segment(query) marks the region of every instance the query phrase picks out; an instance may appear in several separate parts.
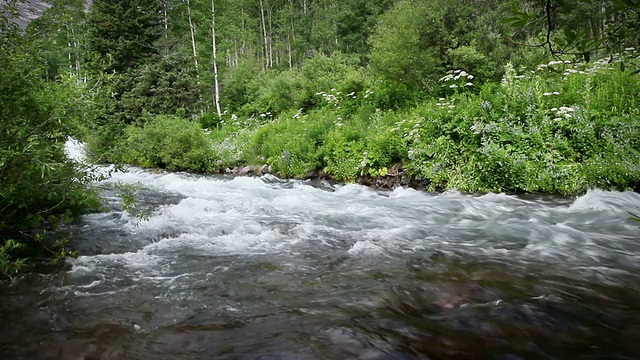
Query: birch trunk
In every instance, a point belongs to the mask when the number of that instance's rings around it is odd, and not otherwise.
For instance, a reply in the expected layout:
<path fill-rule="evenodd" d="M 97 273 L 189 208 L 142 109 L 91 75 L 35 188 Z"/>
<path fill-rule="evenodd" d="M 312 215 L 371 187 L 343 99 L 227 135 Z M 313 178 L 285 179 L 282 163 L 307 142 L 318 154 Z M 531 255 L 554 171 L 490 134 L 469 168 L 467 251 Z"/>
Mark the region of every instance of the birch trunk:
<path fill-rule="evenodd" d="M 264 5 L 263 0 L 260 0 L 260 1 L 261 23 L 263 32 L 264 56 L 265 65 L 265 69 L 269 68 L 269 48 L 267 32 L 264 10 Z"/>
<path fill-rule="evenodd" d="M 164 28 L 165 48 L 165 53 L 169 54 L 169 43 L 168 36 L 169 32 L 168 25 L 169 19 L 168 21 L 168 16 L 167 1 L 163 1 L 162 3 L 163 9 L 163 18 L 164 16 L 163 23 Z"/>
<path fill-rule="evenodd" d="M 220 105 L 220 93 L 218 76 L 217 55 L 217 51 L 215 29 L 215 0 L 211 0 L 211 4 L 212 26 L 211 28 L 212 32 L 212 52 L 213 60 L 214 82 L 214 87 L 215 93 L 214 100 L 218 116 L 220 119 L 222 115 Z"/>
<path fill-rule="evenodd" d="M 272 33 L 273 35 L 272 24 L 272 9 L 270 6 L 267 13 L 268 17 L 269 31 L 269 37 L 268 35 L 269 43 L 269 63 L 270 67 L 273 67 L 273 40 L 271 37 Z M 277 61 L 277 62 L 279 66 L 279 62 Z"/>
<path fill-rule="evenodd" d="M 199 76 L 199 66 L 197 52 L 197 44 L 195 38 L 195 30 L 192 17 L 190 4 L 190 0 L 187 0 L 188 19 L 190 28 L 190 32 L 192 47 L 193 57 L 196 74 L 199 83 L 200 74 Z"/>

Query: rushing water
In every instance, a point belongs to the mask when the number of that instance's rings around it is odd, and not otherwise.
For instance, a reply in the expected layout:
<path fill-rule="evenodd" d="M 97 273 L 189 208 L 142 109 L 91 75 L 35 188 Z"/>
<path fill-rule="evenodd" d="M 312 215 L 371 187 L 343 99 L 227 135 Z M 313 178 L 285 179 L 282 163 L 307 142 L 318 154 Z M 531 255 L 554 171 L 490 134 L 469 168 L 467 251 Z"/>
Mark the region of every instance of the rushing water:
<path fill-rule="evenodd" d="M 457 193 L 433 194 L 407 189 L 381 193 L 358 185 L 332 185 L 320 182 L 284 181 L 271 177 L 206 177 L 131 169 L 109 180 L 144 186 L 138 193 L 141 208 L 150 218 L 141 222 L 119 208 L 116 193 L 105 192 L 110 211 L 86 216 L 71 226 L 81 257 L 69 260 L 66 268 L 51 274 L 29 274 L 0 285 L 0 358 L 6 359 L 624 359 L 640 357 L 640 224 L 628 220 L 628 211 L 640 213 L 640 194 L 593 191 L 576 199 L 496 194 L 476 196 Z"/>

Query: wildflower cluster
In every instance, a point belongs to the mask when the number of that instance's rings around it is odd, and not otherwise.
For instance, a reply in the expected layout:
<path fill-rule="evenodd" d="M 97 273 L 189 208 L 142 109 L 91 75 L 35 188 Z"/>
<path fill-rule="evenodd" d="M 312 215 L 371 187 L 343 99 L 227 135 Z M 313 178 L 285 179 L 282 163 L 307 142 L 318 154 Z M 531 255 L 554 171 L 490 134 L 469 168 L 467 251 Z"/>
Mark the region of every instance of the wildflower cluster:
<path fill-rule="evenodd" d="M 448 112 L 449 113 L 456 107 L 454 103 L 456 99 L 452 99 L 448 100 L 445 98 L 439 98 L 438 103 L 437 101 L 436 106 L 440 107 L 444 107 L 449 109 Z"/>
<path fill-rule="evenodd" d="M 389 130 L 392 132 L 401 132 L 403 138 L 415 142 L 420 141 L 421 134 L 420 136 L 421 123 L 425 121 L 424 117 L 419 118 L 415 118 L 412 122 L 406 119 L 396 122 L 394 127 Z"/>
<path fill-rule="evenodd" d="M 222 117 L 220 121 L 220 126 L 230 126 L 237 129 L 248 128 L 254 128 L 265 124 L 273 119 L 273 116 L 271 112 L 262 113 L 257 116 L 253 115 L 245 118 L 239 118 L 236 114 L 232 113 L 229 117 L 226 116 L 228 112 L 224 112 Z"/>
<path fill-rule="evenodd" d="M 332 88 L 328 93 L 323 91 L 315 93 L 316 96 L 320 96 L 327 104 L 333 107 L 340 109 L 341 107 L 341 103 L 348 100 L 354 100 L 358 99 L 358 95 L 355 90 L 346 94 L 334 88 Z M 363 98 L 366 99 L 375 93 L 371 89 L 366 89 Z"/>
<path fill-rule="evenodd" d="M 292 119 L 300 119 L 303 115 L 303 110 L 301 107 L 292 117 Z"/>
<path fill-rule="evenodd" d="M 456 70 L 449 71 L 449 73 L 445 76 L 438 80 L 440 81 L 449 83 L 448 87 L 452 89 L 460 88 L 465 87 L 469 87 L 473 86 L 472 79 L 474 79 L 474 76 L 470 74 L 463 70 Z"/>
<path fill-rule="evenodd" d="M 555 116 L 554 121 L 560 121 L 564 119 L 569 119 L 573 117 L 573 113 L 575 112 L 575 107 L 570 107 L 562 106 L 558 108 L 552 108 L 551 111 L 555 113 Z"/>
<path fill-rule="evenodd" d="M 334 88 L 332 88 L 329 92 L 329 93 L 322 91 L 315 94 L 317 96 L 321 96 L 326 103 L 334 107 L 338 107 L 339 109 L 340 97 L 342 96 L 342 92 L 338 91 Z"/>
<path fill-rule="evenodd" d="M 247 148 L 251 137 L 255 131 L 255 129 L 244 128 L 227 134 L 224 138 L 212 141 L 212 149 L 214 156 L 214 162 L 215 168 L 220 169 L 227 167 L 231 167 L 235 165 L 246 161 Z"/>

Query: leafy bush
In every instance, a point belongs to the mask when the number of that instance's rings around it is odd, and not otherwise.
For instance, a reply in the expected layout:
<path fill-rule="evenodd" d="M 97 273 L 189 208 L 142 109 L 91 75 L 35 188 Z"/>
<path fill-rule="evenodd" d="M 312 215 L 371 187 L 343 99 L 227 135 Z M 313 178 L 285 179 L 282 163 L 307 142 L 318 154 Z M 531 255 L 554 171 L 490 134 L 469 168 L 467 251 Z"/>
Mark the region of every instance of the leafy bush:
<path fill-rule="evenodd" d="M 327 133 L 336 120 L 335 114 L 328 110 L 319 110 L 304 116 L 301 111 L 295 113 L 289 112 L 284 114 L 274 121 L 258 129 L 253 136 L 251 150 L 253 157 L 261 162 L 265 161 L 273 167 L 274 171 L 284 176 L 294 176 L 301 177 L 309 172 L 324 167 L 323 158 L 321 150 Z"/>
<path fill-rule="evenodd" d="M 265 72 L 248 73 L 249 65 L 243 64 L 232 72 L 225 80 L 229 85 L 229 89 L 225 88 L 226 93 L 230 92 L 234 94 L 234 98 L 228 99 L 233 111 L 238 111 L 242 115 L 249 115 L 268 114 L 277 115 L 285 111 L 302 109 L 309 110 L 321 106 L 322 100 L 317 92 L 324 91 L 337 91 L 346 94 L 353 92 L 362 92 L 366 88 L 367 78 L 362 68 L 358 66 L 358 62 L 356 58 L 339 54 L 329 57 L 322 55 L 317 55 L 307 61 L 299 68 L 288 69 L 283 71 L 272 69 Z"/>
<path fill-rule="evenodd" d="M 211 171 L 214 167 L 214 156 L 210 138 L 201 128 L 199 123 L 175 116 L 158 115 L 150 119 L 142 126 L 130 126 L 125 130 L 126 138 L 120 146 L 125 162 L 144 167 L 152 167 L 165 168 L 172 171 L 188 171 L 201 173 Z"/>
<path fill-rule="evenodd" d="M 100 201 L 96 192 L 90 189 L 89 185 L 95 178 L 87 167 L 69 159 L 63 150 L 68 136 L 80 135 L 79 126 L 85 119 L 87 105 L 83 86 L 64 77 L 55 83 L 45 83 L 41 77 L 40 67 L 44 62 L 33 49 L 39 49 L 42 44 L 23 36 L 18 28 L 3 15 L 4 6 L 0 6 L 0 98 L 0 274 L 10 276 L 36 258 L 62 258 L 68 254 L 63 241 L 52 244 L 44 240 L 44 234 L 76 216 L 100 208 Z"/>
<path fill-rule="evenodd" d="M 266 119 L 252 116 L 241 121 L 234 113 L 229 119 L 222 118 L 221 127 L 211 132 L 211 138 L 212 138 L 215 169 L 221 170 L 247 164 L 250 159 L 249 154 L 249 150 L 251 139 L 256 130 Z"/>
<path fill-rule="evenodd" d="M 352 181 L 361 176 L 369 175 L 376 176 L 385 174 L 388 167 L 399 161 L 406 159 L 406 143 L 401 135 L 392 129 L 395 124 L 395 119 L 402 113 L 383 113 L 379 111 L 370 112 L 366 107 L 349 118 L 340 120 L 333 129 L 327 135 L 327 139 L 323 151 L 326 164 L 325 171 L 333 175 L 339 180 Z"/>
<path fill-rule="evenodd" d="M 360 71 L 345 57 L 317 57 L 308 61 L 301 69 L 273 72 L 258 97 L 249 105 L 279 111 L 279 116 L 268 111 L 241 121 L 236 115 L 224 115 L 211 135 L 214 144 L 208 167 L 218 169 L 249 163 L 269 163 L 279 175 L 301 177 L 313 170 L 322 169 L 339 180 L 352 181 L 361 176 L 385 175 L 390 166 L 402 161 L 409 175 L 427 182 L 433 190 L 456 189 L 473 192 L 535 192 L 574 194 L 595 186 L 607 189 L 635 188 L 640 182 L 640 171 L 637 161 L 640 150 L 640 76 L 632 70 L 624 70 L 620 63 L 631 63 L 634 52 L 588 65 L 556 60 L 518 75 L 513 65 L 505 66 L 503 81 L 478 86 L 473 75 L 461 69 L 451 70 L 432 87 L 449 96 L 424 101 L 411 109 L 383 111 L 379 109 L 398 102 L 390 97 L 403 86 L 390 86 L 385 95 L 386 82 L 371 84 L 368 75 Z M 161 140 L 179 134 L 178 130 L 151 132 L 146 135 L 158 139 L 148 144 L 163 144 L 138 157 L 152 164 L 166 166 L 169 161 L 184 149 L 167 156 L 163 154 L 176 140 Z M 470 47 L 460 47 L 450 53 L 452 61 L 479 69 L 486 65 L 486 57 Z M 131 130 L 129 134 L 132 149 L 146 141 L 139 140 L 143 130 Z M 313 109 L 304 108 L 303 104 L 313 104 Z M 195 126 L 193 132 L 200 134 Z"/>
<path fill-rule="evenodd" d="M 467 191 L 520 191 L 574 194 L 595 186 L 610 189 L 634 188 L 640 181 L 637 162 L 639 152 L 640 126 L 637 121 L 639 111 L 640 83 L 637 73 L 619 70 L 605 61 L 597 62 L 590 66 L 574 65 L 567 61 L 555 61 L 541 65 L 532 76 L 516 75 L 514 69 L 508 66 L 502 86 L 486 85 L 478 95 L 459 93 L 447 99 L 425 104 L 415 109 L 414 124 L 419 131 L 412 133 L 409 149 L 410 164 L 408 168 L 414 176 L 431 181 L 433 188 L 456 188 Z"/>

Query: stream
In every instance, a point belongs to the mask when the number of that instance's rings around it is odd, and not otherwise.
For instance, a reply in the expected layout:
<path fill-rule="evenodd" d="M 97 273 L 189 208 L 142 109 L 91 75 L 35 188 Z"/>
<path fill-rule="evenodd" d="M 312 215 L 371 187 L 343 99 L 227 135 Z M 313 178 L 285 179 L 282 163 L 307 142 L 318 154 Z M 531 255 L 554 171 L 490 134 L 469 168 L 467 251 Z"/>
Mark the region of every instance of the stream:
<path fill-rule="evenodd" d="M 104 191 L 108 212 L 87 215 L 68 227 L 74 234 L 72 244 L 81 253 L 77 259 L 68 259 L 65 267 L 48 274 L 28 274 L 0 283 L 0 359 L 390 359 L 640 359 L 640 223 L 630 221 L 628 212 L 640 213 L 640 194 L 592 190 L 579 197 L 568 198 L 531 195 L 428 193 L 404 188 L 385 193 L 354 184 L 338 185 L 317 181 L 281 180 L 271 176 L 251 177 L 199 176 L 180 173 L 162 173 L 130 168 L 106 181 L 138 185 L 138 206 L 149 218 L 142 221 L 122 210 L 116 191 Z"/>

